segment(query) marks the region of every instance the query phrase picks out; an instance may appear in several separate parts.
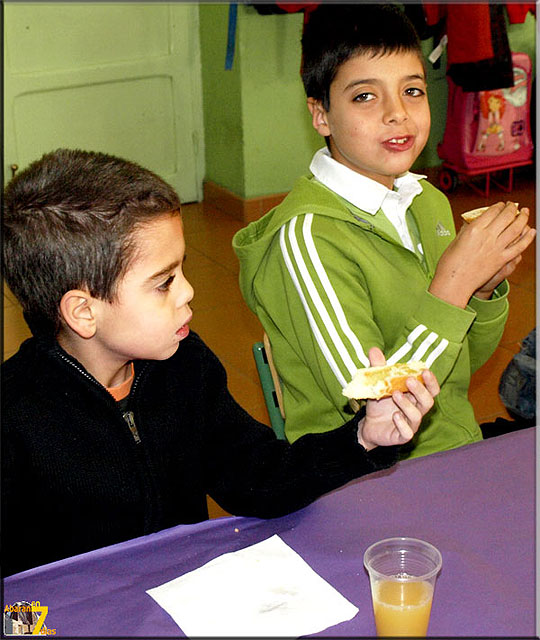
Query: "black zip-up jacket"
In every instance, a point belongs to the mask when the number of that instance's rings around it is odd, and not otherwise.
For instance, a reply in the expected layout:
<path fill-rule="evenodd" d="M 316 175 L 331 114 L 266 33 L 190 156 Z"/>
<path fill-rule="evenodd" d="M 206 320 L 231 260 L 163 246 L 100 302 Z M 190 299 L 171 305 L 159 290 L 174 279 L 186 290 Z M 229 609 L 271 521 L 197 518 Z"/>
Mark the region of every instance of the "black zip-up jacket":
<path fill-rule="evenodd" d="M 193 331 L 179 346 L 176 354 L 164 361 L 135 361 L 135 377 L 126 410 L 132 427 L 109 392 L 55 342 L 33 337 L 25 342 L 17 354 L 2 364 L 2 571 L 5 575 L 183 523 L 193 523 L 207 519 L 206 493 L 212 496 L 223 508 L 237 515 L 273 518 L 304 507 L 321 495 L 367 473 L 392 465 L 397 457 L 397 447 L 377 448 L 368 453 L 356 440 L 359 415 L 338 429 L 324 434 L 306 435 L 292 445 L 276 439 L 271 429 L 250 417 L 227 392 L 225 368 Z"/>

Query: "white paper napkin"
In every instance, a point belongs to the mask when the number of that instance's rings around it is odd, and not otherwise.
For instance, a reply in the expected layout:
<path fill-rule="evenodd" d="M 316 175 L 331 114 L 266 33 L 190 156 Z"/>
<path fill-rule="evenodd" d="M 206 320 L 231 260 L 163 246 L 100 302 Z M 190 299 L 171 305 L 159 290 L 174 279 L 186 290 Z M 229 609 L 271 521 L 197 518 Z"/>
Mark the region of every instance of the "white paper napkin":
<path fill-rule="evenodd" d="M 310 568 L 305 561 L 276 535 L 268 539 L 246 548 L 220 556 L 197 569 L 145 592 L 167 611 L 188 637 L 263 636 L 282 636 L 295 637 L 318 632 L 355 616 L 359 610 Z"/>

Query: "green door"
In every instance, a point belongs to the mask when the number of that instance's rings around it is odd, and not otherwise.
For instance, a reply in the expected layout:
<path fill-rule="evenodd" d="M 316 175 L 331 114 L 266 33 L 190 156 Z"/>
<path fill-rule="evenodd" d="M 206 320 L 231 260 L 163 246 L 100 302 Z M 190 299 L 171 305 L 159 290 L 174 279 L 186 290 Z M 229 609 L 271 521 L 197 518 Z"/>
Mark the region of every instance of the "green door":
<path fill-rule="evenodd" d="M 151 169 L 171 183 L 178 191 L 183 202 L 202 200 L 203 156 L 203 133 L 197 3 L 173 3 L 37 3 L 5 2 L 4 6 L 5 54 L 4 119 L 4 180 L 12 176 L 12 164 L 22 168 L 48 151 L 63 147 L 107 152 L 135 161 Z"/>

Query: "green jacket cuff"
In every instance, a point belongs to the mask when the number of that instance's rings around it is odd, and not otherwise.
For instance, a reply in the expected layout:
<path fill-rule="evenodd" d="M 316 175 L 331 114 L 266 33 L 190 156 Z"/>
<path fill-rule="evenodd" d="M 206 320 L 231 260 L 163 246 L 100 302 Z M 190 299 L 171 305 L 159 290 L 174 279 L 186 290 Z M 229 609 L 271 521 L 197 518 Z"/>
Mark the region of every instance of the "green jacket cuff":
<path fill-rule="evenodd" d="M 471 310 L 477 314 L 478 318 L 481 322 L 487 322 L 495 320 L 506 313 L 508 306 L 508 295 L 510 288 L 508 281 L 505 280 L 495 289 L 490 300 L 484 300 L 473 296 L 470 300 L 468 305 Z"/>

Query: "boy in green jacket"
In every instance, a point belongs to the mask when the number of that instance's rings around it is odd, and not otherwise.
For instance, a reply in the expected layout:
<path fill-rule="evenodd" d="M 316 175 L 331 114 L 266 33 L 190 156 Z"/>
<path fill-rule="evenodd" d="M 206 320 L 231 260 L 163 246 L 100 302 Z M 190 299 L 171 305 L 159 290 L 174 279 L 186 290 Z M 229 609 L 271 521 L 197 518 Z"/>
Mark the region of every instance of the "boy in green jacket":
<path fill-rule="evenodd" d="M 249 306 L 258 315 L 272 345 L 274 359 L 282 382 L 286 437 L 293 442 L 304 433 L 307 425 L 317 424 L 320 431 L 330 430 L 352 411 L 341 391 L 359 368 L 369 366 L 368 350 L 375 345 L 383 350 L 389 363 L 422 359 L 436 375 L 442 390 L 404 456 L 419 456 L 481 440 L 481 432 L 467 397 L 471 374 L 490 358 L 500 339 L 508 313 L 508 276 L 515 268 L 524 249 L 531 243 L 536 232 L 528 227 L 528 208 L 518 214 L 513 203 L 497 203 L 471 225 L 464 225 L 457 238 L 448 199 L 421 176 L 408 172 L 429 138 L 430 118 L 423 56 L 415 30 L 399 8 L 374 4 L 322 5 L 312 13 L 303 35 L 303 80 L 314 127 L 328 145 L 316 153 L 310 166 L 311 176 L 301 177 L 283 203 L 238 233 L 232 241 L 240 262 L 240 287 Z"/>

